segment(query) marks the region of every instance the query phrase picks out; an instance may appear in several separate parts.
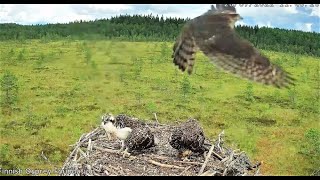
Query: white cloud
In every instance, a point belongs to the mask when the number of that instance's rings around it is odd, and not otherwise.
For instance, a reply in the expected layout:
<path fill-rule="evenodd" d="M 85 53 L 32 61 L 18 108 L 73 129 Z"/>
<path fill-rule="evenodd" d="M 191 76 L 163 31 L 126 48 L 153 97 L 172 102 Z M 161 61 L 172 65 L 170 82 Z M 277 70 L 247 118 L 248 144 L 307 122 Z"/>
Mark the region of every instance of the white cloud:
<path fill-rule="evenodd" d="M 306 8 L 311 10 L 310 16 L 316 16 L 320 17 L 320 7 L 308 7 Z"/>
<path fill-rule="evenodd" d="M 125 10 L 132 9 L 132 6 L 125 4 L 88 4 L 88 7 L 91 8 L 95 10 L 99 10 L 111 12 L 119 12 Z"/>
<path fill-rule="evenodd" d="M 272 26 L 270 21 L 266 22 L 268 23 L 259 22 L 257 23 L 258 27 L 271 27 L 269 28 L 274 27 Z"/>
<path fill-rule="evenodd" d="M 83 19 L 86 20 L 100 18 L 107 18 L 113 15 L 120 14 L 131 14 L 135 13 L 134 9 L 143 6 L 150 7 L 139 13 L 140 14 L 157 14 L 162 15 L 165 17 L 172 17 L 170 16 L 185 18 L 193 18 L 202 14 L 210 8 L 210 4 L 176 4 L 178 5 L 170 4 L 132 5 L 126 4 L 51 4 L 42 4 L 10 5 L 4 4 L 6 5 L 0 5 L 0 23 L 7 22 L 14 22 L 27 24 L 35 22 L 34 23 L 43 21 L 52 23 L 57 22 L 65 22 Z M 263 7 L 259 8 L 255 7 L 239 7 L 239 4 L 237 7 L 238 12 L 243 16 L 249 16 L 254 18 L 258 21 L 264 21 L 260 19 L 265 19 L 271 17 L 291 14 L 298 13 L 294 6 L 289 8 L 279 7 Z"/>
<path fill-rule="evenodd" d="M 244 25 L 248 26 L 248 24 L 241 20 L 239 22 L 238 20 L 235 24 L 235 26 L 240 26 L 238 25 L 244 26 Z"/>
<path fill-rule="evenodd" d="M 77 20 L 91 20 L 103 18 L 109 18 L 121 14 L 150 14 L 168 17 L 193 18 L 198 16 L 210 9 L 210 4 L 128 4 L 17 4 L 2 4 L 0 7 L 0 23 L 14 23 L 25 24 L 48 23 L 65 23 Z M 238 21 L 235 25 L 254 25 L 270 27 L 276 27 L 280 26 L 284 27 L 287 25 L 302 29 L 309 30 L 312 25 L 305 25 L 311 23 L 315 24 L 314 20 L 307 23 L 303 18 L 307 18 L 311 16 L 319 16 L 319 8 L 308 8 L 312 11 L 308 14 L 302 11 L 298 11 L 294 5 L 290 7 L 280 7 L 279 5 L 275 5 L 275 7 L 241 7 L 237 5 L 237 11 L 245 19 L 242 21 Z M 296 17 L 304 17 L 298 20 Z M 300 25 L 295 25 L 296 22 Z"/>
<path fill-rule="evenodd" d="M 204 13 L 208 10 L 209 10 L 210 6 L 209 4 L 150 4 L 150 7 L 149 12 L 151 12 L 153 14 L 157 14 L 162 15 L 165 17 L 171 17 L 190 18 L 194 18 Z"/>
<path fill-rule="evenodd" d="M 112 13 L 113 14 L 125 13 L 126 10 L 132 9 L 132 6 L 123 4 L 87 4 L 83 5 L 63 4 L 28 4 L 10 5 L 4 4 L 6 5 L 0 5 L 0 23 L 10 23 L 12 22 L 22 24 L 31 24 L 40 22 L 55 23 L 66 23 L 71 21 L 80 20 L 92 20 L 106 16 L 110 17 Z"/>
<path fill-rule="evenodd" d="M 311 32 L 312 30 L 312 25 L 314 24 L 310 23 L 296 23 L 295 26 L 297 30 L 306 31 L 307 32 Z"/>
<path fill-rule="evenodd" d="M 237 8 L 237 12 L 242 16 L 248 16 L 256 18 L 262 18 L 266 19 L 270 17 L 282 16 L 292 14 L 294 14 L 299 13 L 294 5 L 290 7 L 280 7 L 280 5 L 279 4 L 275 4 L 274 7 L 240 7 L 239 5 L 235 8 Z"/>
<path fill-rule="evenodd" d="M 89 15 L 79 14 L 74 12 L 70 6 L 71 5 L 57 4 L 28 4 L 24 5 L 23 4 L 19 5 L 0 5 L 1 14 L 0 19 L 0 23 L 10 23 L 15 22 L 13 23 L 28 24 L 41 22 L 54 23 L 58 23 L 56 22 L 64 23 L 72 21 L 79 19 L 88 20 L 94 18 Z"/>

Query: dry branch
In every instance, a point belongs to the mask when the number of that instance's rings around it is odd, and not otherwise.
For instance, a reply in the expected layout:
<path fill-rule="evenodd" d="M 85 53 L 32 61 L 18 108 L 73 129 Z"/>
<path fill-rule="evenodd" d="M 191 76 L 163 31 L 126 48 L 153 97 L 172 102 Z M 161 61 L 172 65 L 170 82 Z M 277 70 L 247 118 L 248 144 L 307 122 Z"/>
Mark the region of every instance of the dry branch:
<path fill-rule="evenodd" d="M 214 148 L 214 145 L 212 145 L 206 158 L 198 174 L 198 175 L 202 174 L 210 158 Z"/>
<path fill-rule="evenodd" d="M 156 161 L 150 159 L 146 161 L 148 162 L 155 165 L 162 167 L 169 168 L 184 169 L 186 168 L 184 167 L 173 165 L 166 164 L 160 163 Z"/>

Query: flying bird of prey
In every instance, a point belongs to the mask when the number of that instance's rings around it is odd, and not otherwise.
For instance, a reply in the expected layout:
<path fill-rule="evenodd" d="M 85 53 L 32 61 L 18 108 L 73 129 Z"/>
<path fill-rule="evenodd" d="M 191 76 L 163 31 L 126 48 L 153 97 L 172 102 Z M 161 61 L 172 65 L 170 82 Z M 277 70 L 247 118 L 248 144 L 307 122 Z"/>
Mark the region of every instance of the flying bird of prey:
<path fill-rule="evenodd" d="M 178 150 L 178 157 L 180 158 L 184 158 L 192 153 L 203 153 L 205 149 L 204 144 L 205 138 L 203 130 L 195 119 L 188 119 L 188 121 L 182 123 L 177 127 L 173 131 L 169 141 L 169 143 L 173 148 Z"/>
<path fill-rule="evenodd" d="M 243 18 L 236 12 L 236 10 L 234 6 L 226 4 L 217 4 L 216 7 L 212 5 L 210 10 L 203 14 L 187 22 L 184 26 L 173 47 L 173 63 L 179 67 L 184 73 L 185 69 L 190 74 L 192 74 L 194 63 L 195 65 L 195 55 L 198 50 L 202 51 L 213 63 L 222 69 L 244 78 L 267 85 L 271 85 L 279 88 L 286 87 L 293 84 L 294 79 L 285 71 L 275 64 L 272 64 L 268 58 L 260 53 L 250 42 L 242 38 L 235 32 L 234 28 L 235 22 Z"/>

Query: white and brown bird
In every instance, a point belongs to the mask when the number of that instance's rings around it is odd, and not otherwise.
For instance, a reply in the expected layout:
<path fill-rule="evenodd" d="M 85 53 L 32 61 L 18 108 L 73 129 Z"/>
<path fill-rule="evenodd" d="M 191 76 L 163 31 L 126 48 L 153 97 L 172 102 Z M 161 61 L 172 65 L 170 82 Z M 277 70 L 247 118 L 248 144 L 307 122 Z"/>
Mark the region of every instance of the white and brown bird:
<path fill-rule="evenodd" d="M 124 153 L 133 152 L 133 151 L 137 152 L 145 150 L 155 146 L 155 138 L 153 133 L 149 127 L 145 123 L 141 121 L 136 118 L 131 117 L 124 114 L 120 114 L 115 117 L 115 125 L 120 128 L 128 127 L 132 129 L 132 131 L 129 136 L 125 139 L 124 144 L 126 148 Z"/>
<path fill-rule="evenodd" d="M 124 114 L 120 114 L 115 117 L 115 126 L 117 127 L 124 128 L 122 127 L 127 127 L 134 128 L 140 126 L 145 126 L 145 123 L 141 121 L 136 118 L 131 117 Z"/>
<path fill-rule="evenodd" d="M 125 156 L 130 154 L 129 152 L 135 151 L 136 152 L 142 151 L 150 148 L 156 145 L 155 142 L 155 138 L 153 133 L 149 127 L 143 122 L 140 121 L 135 118 L 132 118 L 123 114 L 117 115 L 119 116 L 114 117 L 110 114 L 108 114 L 103 116 L 103 126 L 106 131 L 110 133 L 114 136 L 121 140 L 121 147 L 119 151 L 120 152 Z"/>
<path fill-rule="evenodd" d="M 115 121 L 115 117 L 111 114 L 110 113 L 108 114 L 104 114 L 101 118 L 101 126 L 106 132 L 108 140 L 111 140 L 111 138 L 115 138 L 116 134 L 114 133 L 118 130 L 117 129 L 114 125 Z"/>
<path fill-rule="evenodd" d="M 236 11 L 234 6 L 227 4 L 217 4 L 216 7 L 212 5 L 210 10 L 203 14 L 187 22 L 184 26 L 173 47 L 173 63 L 179 67 L 183 71 L 187 70 L 188 74 L 192 74 L 194 63 L 195 65 L 195 55 L 198 50 L 202 51 L 213 63 L 224 70 L 244 78 L 267 85 L 271 85 L 279 88 L 286 87 L 293 84 L 294 79 L 290 75 L 277 65 L 271 63 L 267 57 L 263 55 L 248 41 L 240 37 L 235 31 L 234 27 L 236 22 L 242 18 Z"/>
<path fill-rule="evenodd" d="M 128 154 L 128 152 L 126 151 L 122 152 L 125 148 L 125 141 L 131 133 L 132 131 L 132 129 L 128 127 L 117 127 L 115 126 L 116 122 L 116 118 L 111 114 L 110 113 L 102 116 L 102 121 L 101 125 L 104 129 L 106 132 L 108 139 L 109 140 L 117 138 L 118 139 L 121 141 L 121 147 L 119 151 L 119 152 L 123 153 L 124 156 Z"/>
<path fill-rule="evenodd" d="M 134 128 L 130 135 L 126 138 L 124 142 L 126 149 L 125 151 L 128 152 L 140 152 L 148 149 L 155 146 L 156 144 L 155 136 L 154 135 L 150 128 L 146 126 L 139 126 L 141 127 Z"/>
<path fill-rule="evenodd" d="M 205 138 L 203 130 L 197 121 L 198 120 L 192 119 L 188 119 L 188 121 L 182 123 L 174 129 L 170 138 L 169 143 L 174 149 L 178 150 L 178 157 L 180 158 L 184 158 L 188 156 L 192 153 L 198 153 L 202 154 L 205 150 L 204 145 Z"/>

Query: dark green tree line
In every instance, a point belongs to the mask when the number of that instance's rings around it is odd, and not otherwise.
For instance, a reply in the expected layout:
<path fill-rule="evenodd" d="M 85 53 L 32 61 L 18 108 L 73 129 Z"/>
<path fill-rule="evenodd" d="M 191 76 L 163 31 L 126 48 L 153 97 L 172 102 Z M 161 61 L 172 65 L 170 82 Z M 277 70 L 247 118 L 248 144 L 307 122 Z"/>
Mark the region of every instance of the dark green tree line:
<path fill-rule="evenodd" d="M 78 21 L 62 24 L 31 25 L 5 24 L 0 24 L 0 40 L 13 40 L 36 39 L 40 39 L 44 38 L 51 39 L 67 38 L 82 39 L 115 39 L 129 41 L 174 41 L 178 35 L 181 28 L 188 19 L 176 18 L 168 18 L 164 19 L 163 17 L 148 15 L 121 15 L 107 19 L 103 19 L 91 21 Z M 239 35 L 247 39 L 260 49 L 270 50 L 286 52 L 292 52 L 298 54 L 305 54 L 309 55 L 320 56 L 320 34 L 313 32 L 305 32 L 294 30 L 289 30 L 274 28 L 243 26 L 237 26 L 236 29 Z"/>

